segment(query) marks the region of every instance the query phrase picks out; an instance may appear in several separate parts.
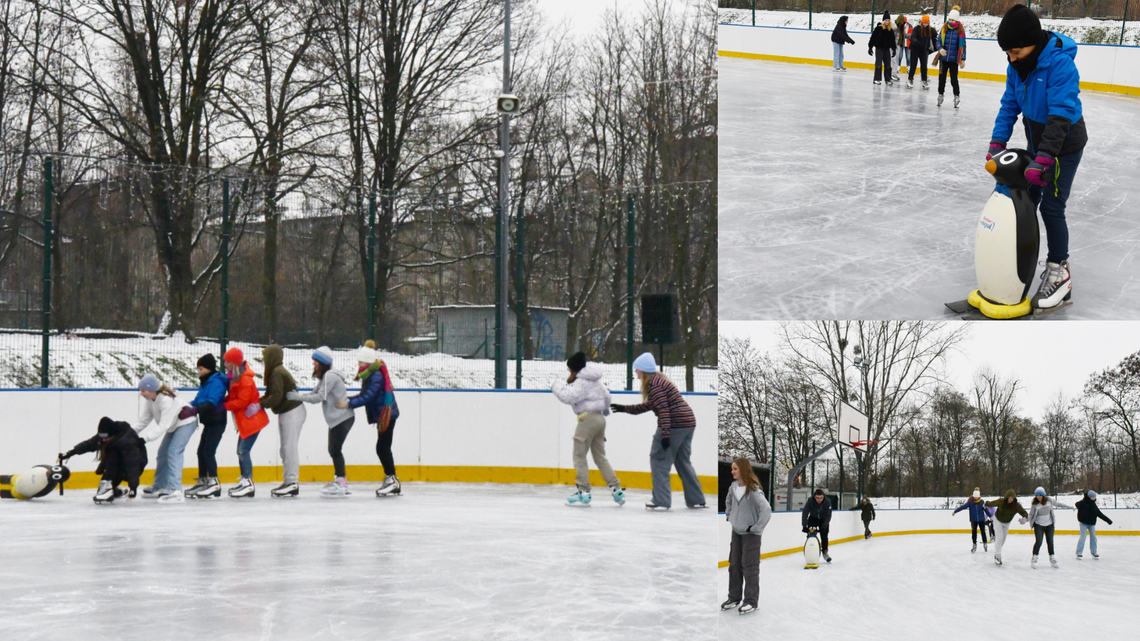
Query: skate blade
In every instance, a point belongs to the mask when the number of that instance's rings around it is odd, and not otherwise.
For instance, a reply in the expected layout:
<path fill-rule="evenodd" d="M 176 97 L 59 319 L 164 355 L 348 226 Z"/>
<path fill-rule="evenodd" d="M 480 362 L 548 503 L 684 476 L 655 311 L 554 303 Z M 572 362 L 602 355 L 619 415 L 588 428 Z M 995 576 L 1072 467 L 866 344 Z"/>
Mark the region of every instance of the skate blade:
<path fill-rule="evenodd" d="M 1045 309 L 1034 308 L 1032 316 L 1040 316 L 1058 311 L 1072 305 L 1072 300 L 1067 300 L 1054 307 Z"/>

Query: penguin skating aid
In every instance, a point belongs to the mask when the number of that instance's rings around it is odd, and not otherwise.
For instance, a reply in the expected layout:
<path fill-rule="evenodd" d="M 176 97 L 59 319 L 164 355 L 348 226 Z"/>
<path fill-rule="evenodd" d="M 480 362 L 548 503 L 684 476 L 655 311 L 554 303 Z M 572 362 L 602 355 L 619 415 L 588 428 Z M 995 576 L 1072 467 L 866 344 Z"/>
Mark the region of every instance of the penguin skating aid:
<path fill-rule="evenodd" d="M 67 481 L 70 475 L 69 468 L 60 464 L 54 465 L 39 465 L 26 472 L 13 475 L 0 475 L 0 498 L 24 500 L 46 496 L 58 487 L 62 495 L 63 489 L 63 483 Z"/>
<path fill-rule="evenodd" d="M 820 551 L 820 543 L 814 528 L 809 530 L 807 538 L 804 547 L 805 569 L 818 569 L 819 565 Z"/>

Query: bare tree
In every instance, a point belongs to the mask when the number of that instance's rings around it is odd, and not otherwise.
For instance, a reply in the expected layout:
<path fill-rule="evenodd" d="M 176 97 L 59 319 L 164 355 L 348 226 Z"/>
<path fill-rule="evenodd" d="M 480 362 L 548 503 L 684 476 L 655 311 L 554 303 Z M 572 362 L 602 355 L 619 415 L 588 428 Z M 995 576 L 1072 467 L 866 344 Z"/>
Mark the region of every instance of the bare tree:
<path fill-rule="evenodd" d="M 1025 454 L 1024 447 L 1030 439 L 1031 431 L 1027 432 L 1025 425 L 1018 420 L 1016 396 L 1020 388 L 1020 381 L 1016 378 L 1003 378 L 991 370 L 984 369 L 975 374 L 973 392 L 980 446 L 991 468 L 992 478 L 997 488 L 1004 487 L 1007 469 L 1011 463 L 1011 458 L 1019 454 Z"/>
<path fill-rule="evenodd" d="M 1049 475 L 1049 486 L 1055 494 L 1060 492 L 1062 488 L 1073 476 L 1077 461 L 1077 451 L 1080 444 L 1078 438 L 1079 425 L 1070 412 L 1070 402 L 1065 398 L 1064 393 L 1059 391 L 1049 405 L 1039 427 L 1042 447 L 1043 460 Z"/>
<path fill-rule="evenodd" d="M 1137 416 L 1140 411 L 1140 351 L 1123 359 L 1118 365 L 1091 376 L 1085 386 L 1085 396 L 1096 407 L 1094 417 L 1115 431 L 1115 436 L 1124 446 L 1130 457 L 1134 475 L 1140 476 L 1140 426 L 1137 422 Z"/>
<path fill-rule="evenodd" d="M 720 435 L 720 455 L 725 456 L 744 455 L 753 460 L 764 462 L 772 461 L 768 436 L 775 429 L 773 400 L 769 380 L 775 373 L 775 367 L 770 357 L 760 354 L 747 338 L 722 338 L 720 342 L 718 398 L 718 428 Z"/>

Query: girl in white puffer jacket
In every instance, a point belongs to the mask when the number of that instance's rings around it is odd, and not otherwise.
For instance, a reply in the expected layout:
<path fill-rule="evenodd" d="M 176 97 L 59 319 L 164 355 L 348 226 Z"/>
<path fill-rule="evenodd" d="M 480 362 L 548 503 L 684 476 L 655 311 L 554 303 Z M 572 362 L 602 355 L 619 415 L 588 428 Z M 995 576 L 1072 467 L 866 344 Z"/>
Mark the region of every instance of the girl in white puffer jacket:
<path fill-rule="evenodd" d="M 620 505 L 624 504 L 624 491 L 605 455 L 605 416 L 609 414 L 611 399 L 609 391 L 601 381 L 602 373 L 598 366 L 587 363 L 586 355 L 581 351 L 568 358 L 567 365 L 570 375 L 566 382 L 556 381 L 552 388 L 554 395 L 562 402 L 571 406 L 579 418 L 574 436 L 573 457 L 576 473 L 577 492 L 568 498 L 568 505 L 589 505 L 591 500 L 588 462 L 586 456 L 589 451 L 607 484 L 611 489 L 614 501 Z"/>

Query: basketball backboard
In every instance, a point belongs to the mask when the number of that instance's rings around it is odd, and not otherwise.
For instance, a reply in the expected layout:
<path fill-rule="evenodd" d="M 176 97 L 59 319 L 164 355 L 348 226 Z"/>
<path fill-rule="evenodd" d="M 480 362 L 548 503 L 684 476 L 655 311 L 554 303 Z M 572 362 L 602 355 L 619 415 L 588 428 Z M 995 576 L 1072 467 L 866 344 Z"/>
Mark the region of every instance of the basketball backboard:
<path fill-rule="evenodd" d="M 837 439 L 840 444 L 856 449 L 861 452 L 867 452 L 867 445 L 854 446 L 853 443 L 870 441 L 869 423 L 867 416 L 847 403 L 841 402 L 838 411 L 839 422 L 837 428 Z"/>

